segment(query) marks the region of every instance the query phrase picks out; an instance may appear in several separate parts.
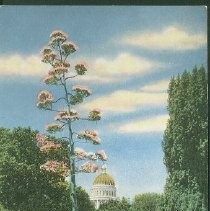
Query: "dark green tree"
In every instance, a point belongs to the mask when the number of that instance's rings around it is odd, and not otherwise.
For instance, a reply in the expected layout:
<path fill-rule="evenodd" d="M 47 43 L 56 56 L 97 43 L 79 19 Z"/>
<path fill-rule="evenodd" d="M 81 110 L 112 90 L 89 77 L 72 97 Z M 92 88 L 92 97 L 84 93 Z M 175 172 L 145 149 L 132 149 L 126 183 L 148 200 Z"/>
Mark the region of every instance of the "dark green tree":
<path fill-rule="evenodd" d="M 157 211 L 159 206 L 160 200 L 160 195 L 156 193 L 145 193 L 143 194 L 139 194 L 135 196 L 134 201 L 130 210 L 133 211 Z"/>
<path fill-rule="evenodd" d="M 158 210 L 165 211 L 171 210 L 172 211 L 191 211 L 195 210 L 198 211 L 202 211 L 207 210 L 203 207 L 202 202 L 202 196 L 200 192 L 199 191 L 198 185 L 193 177 L 188 174 L 190 173 L 185 170 L 176 171 L 175 172 L 167 181 L 166 187 L 165 188 L 165 192 L 161 198 L 161 202 Z"/>
<path fill-rule="evenodd" d="M 37 145 L 36 137 L 37 131 L 34 131 L 29 128 L 17 128 L 12 130 L 0 128 L 0 203 L 9 210 L 14 211 L 20 210 L 23 211 L 65 211 L 69 210 L 71 203 L 69 193 L 69 184 L 58 174 L 48 172 L 40 170 L 40 166 L 46 159 L 46 154 L 41 152 Z M 77 189 L 77 195 L 79 206 L 79 211 L 90 211 L 94 210 L 87 193 L 80 188 Z M 62 143 L 63 149 L 48 155 L 47 156 L 53 157 L 59 160 L 68 159 L 65 143 Z M 83 208 L 87 206 L 87 210 Z"/>
<path fill-rule="evenodd" d="M 168 109 L 170 118 L 167 125 L 164 135 L 163 148 L 165 156 L 164 159 L 169 177 L 167 181 L 165 195 L 165 202 L 166 206 L 165 210 L 202 210 L 207 208 L 207 199 L 208 195 L 207 188 L 207 178 L 208 180 L 207 169 L 208 154 L 207 127 L 207 111 L 208 107 L 207 102 L 207 73 L 203 67 L 199 68 L 199 69 L 195 67 L 191 73 L 186 71 L 181 75 L 171 79 L 168 92 Z"/>
<path fill-rule="evenodd" d="M 129 211 L 129 210 L 131 206 L 127 199 L 123 197 L 121 200 L 110 200 L 100 205 L 99 209 L 97 210 L 100 211 L 119 211 L 117 210 L 122 211 Z"/>
<path fill-rule="evenodd" d="M 78 187 L 77 190 L 77 195 L 78 207 L 79 211 L 93 211 L 95 210 L 94 205 L 91 201 L 90 202 L 89 196 L 85 191 L 85 190 L 80 187 Z"/>
<path fill-rule="evenodd" d="M 199 70 L 195 67 L 193 70 L 192 77 L 190 83 L 190 96 L 189 101 L 190 119 L 191 127 L 189 127 L 188 132 L 191 138 L 190 147 L 191 151 L 186 150 L 188 154 L 191 161 L 188 161 L 189 168 L 191 173 L 196 179 L 199 185 L 199 189 L 203 196 L 205 204 L 207 205 L 208 195 L 208 110 L 207 87 L 207 74 L 203 66 Z"/>

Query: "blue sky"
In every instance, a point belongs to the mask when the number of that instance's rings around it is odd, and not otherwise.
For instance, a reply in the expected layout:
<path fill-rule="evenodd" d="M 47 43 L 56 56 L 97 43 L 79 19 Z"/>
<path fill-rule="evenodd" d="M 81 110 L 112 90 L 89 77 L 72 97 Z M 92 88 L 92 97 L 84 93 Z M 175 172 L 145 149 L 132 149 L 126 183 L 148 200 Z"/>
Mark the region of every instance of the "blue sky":
<path fill-rule="evenodd" d="M 104 114 L 101 122 L 79 125 L 75 125 L 75 130 L 85 128 L 94 128 L 99 132 L 102 142 L 101 146 L 84 145 L 79 147 L 92 151 L 103 148 L 106 152 L 109 158 L 107 165 L 109 173 L 114 176 L 118 189 L 118 197 L 124 196 L 132 198 L 136 193 L 151 192 L 162 192 L 167 175 L 163 160 L 163 154 L 161 145 L 163 134 L 168 116 L 167 111 L 167 88 L 170 77 L 186 70 L 190 70 L 196 65 L 202 65 L 207 66 L 207 9 L 203 6 L 1 6 L 0 11 L 0 111 L 0 126 L 11 128 L 19 126 L 29 126 L 44 133 L 44 125 L 52 121 L 55 114 L 44 112 L 36 108 L 36 97 L 38 92 L 43 89 L 54 90 L 55 96 L 59 96 L 60 92 L 41 83 L 43 76 L 47 74 L 49 67 L 41 62 L 40 51 L 48 42 L 50 33 L 55 30 L 62 30 L 69 35 L 70 40 L 76 43 L 80 49 L 71 57 L 71 62 L 84 61 L 89 65 L 88 75 L 73 81 L 71 85 L 80 84 L 90 87 L 94 93 L 78 108 L 83 114 L 92 108 L 100 108 Z M 78 176 L 77 183 L 89 191 L 95 175 L 83 174 Z"/>

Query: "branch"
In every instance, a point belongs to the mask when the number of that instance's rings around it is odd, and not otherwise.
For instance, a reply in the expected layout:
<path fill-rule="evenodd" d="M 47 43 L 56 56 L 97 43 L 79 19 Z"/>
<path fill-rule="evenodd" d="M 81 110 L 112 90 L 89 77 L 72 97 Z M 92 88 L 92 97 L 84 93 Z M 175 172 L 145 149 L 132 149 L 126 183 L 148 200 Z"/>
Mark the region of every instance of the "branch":
<path fill-rule="evenodd" d="M 62 128 L 68 124 L 69 123 L 64 123 L 61 128 Z"/>
<path fill-rule="evenodd" d="M 74 135 L 80 135 L 78 133 L 74 132 L 72 132 L 72 135 L 76 134 Z"/>
<path fill-rule="evenodd" d="M 62 61 L 60 59 L 56 58 L 53 60 Z"/>
<path fill-rule="evenodd" d="M 68 79 L 77 77 L 78 75 L 77 73 L 76 75 L 67 77 L 66 76 L 65 81 Z"/>
<path fill-rule="evenodd" d="M 60 120 L 55 120 L 64 124 L 67 122 Z"/>
<path fill-rule="evenodd" d="M 51 108 L 47 108 L 44 110 L 47 110 L 57 112 L 62 112 L 60 110 L 56 110 Z"/>
<path fill-rule="evenodd" d="M 74 95 L 68 92 L 67 95 L 74 96 Z"/>
<path fill-rule="evenodd" d="M 56 84 L 57 85 L 62 85 L 62 78 L 60 77 L 58 78 L 60 83 Z"/>
<path fill-rule="evenodd" d="M 56 100 L 57 101 L 52 101 L 52 103 L 55 103 L 63 99 L 66 100 L 66 98 L 62 97 Z"/>
<path fill-rule="evenodd" d="M 62 137 L 61 138 L 61 139 L 65 139 L 69 140 L 69 137 L 64 137 L 66 136 Z"/>
<path fill-rule="evenodd" d="M 83 159 L 79 159 L 75 156 L 76 159 L 75 162 L 76 163 L 80 162 L 85 160 L 85 158 Z"/>
<path fill-rule="evenodd" d="M 90 121 L 88 118 L 79 118 L 79 120 L 83 120 Z"/>
<path fill-rule="evenodd" d="M 76 139 L 78 140 L 74 141 L 74 143 L 85 143 L 83 144 L 90 143 L 86 140 L 80 140 Z"/>
<path fill-rule="evenodd" d="M 60 56 L 60 59 L 62 63 L 63 61 L 61 50 L 60 45 L 58 43 L 58 48 Z"/>
<path fill-rule="evenodd" d="M 65 62 L 68 56 L 67 54 L 63 61 L 64 62 Z"/>

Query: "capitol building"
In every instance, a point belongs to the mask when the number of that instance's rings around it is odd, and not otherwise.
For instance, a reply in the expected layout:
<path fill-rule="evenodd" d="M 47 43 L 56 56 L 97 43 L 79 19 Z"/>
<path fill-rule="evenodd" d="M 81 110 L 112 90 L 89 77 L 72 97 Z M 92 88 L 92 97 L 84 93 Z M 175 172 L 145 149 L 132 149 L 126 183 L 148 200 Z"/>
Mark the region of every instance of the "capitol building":
<path fill-rule="evenodd" d="M 90 199 L 94 204 L 94 205 L 97 210 L 101 204 L 110 200 L 115 200 L 117 199 L 116 195 L 116 191 L 115 182 L 112 176 L 106 172 L 106 167 L 102 167 L 102 173 L 99 174 L 95 179 L 92 186 L 90 194 Z"/>

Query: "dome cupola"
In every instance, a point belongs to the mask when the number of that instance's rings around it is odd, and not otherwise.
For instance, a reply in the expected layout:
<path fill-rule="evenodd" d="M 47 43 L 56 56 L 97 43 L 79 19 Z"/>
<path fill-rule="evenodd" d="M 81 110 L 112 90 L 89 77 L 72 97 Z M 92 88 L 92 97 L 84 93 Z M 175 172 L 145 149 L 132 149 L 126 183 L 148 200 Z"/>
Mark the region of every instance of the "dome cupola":
<path fill-rule="evenodd" d="M 96 177 L 93 183 L 93 185 L 101 185 L 99 184 L 104 185 L 115 185 L 115 182 L 112 176 L 105 172 L 102 172 L 101 174 Z"/>
<path fill-rule="evenodd" d="M 110 200 L 116 200 L 116 191 L 115 182 L 112 176 L 106 172 L 106 167 L 104 164 L 101 169 L 102 171 L 95 179 L 93 183 L 93 185 L 91 189 L 90 199 L 94 202 L 96 210 L 97 209 L 98 209 L 100 205 L 101 204 Z"/>

